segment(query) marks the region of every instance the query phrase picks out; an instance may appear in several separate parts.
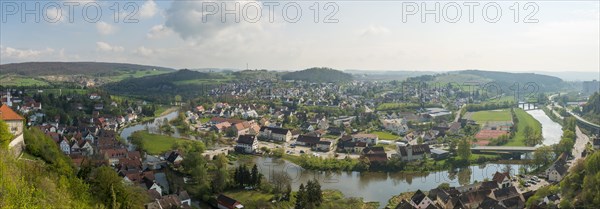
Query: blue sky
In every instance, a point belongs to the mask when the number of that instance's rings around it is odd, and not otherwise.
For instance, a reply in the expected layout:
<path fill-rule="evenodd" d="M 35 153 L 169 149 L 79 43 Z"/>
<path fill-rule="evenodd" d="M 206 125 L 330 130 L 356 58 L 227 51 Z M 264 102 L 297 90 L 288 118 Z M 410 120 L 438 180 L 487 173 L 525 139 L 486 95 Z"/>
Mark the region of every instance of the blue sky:
<path fill-rule="evenodd" d="M 234 22 L 234 15 L 226 15 L 226 21 L 220 20 L 224 5 L 219 1 L 69 1 L 20 1 L 2 0 L 0 4 L 0 63 L 36 61 L 95 61 L 137 63 L 179 68 L 245 68 L 247 62 L 251 69 L 296 70 L 316 66 L 324 66 L 340 69 L 388 70 L 447 70 L 478 69 L 502 71 L 579 71 L 598 72 L 600 67 L 600 22 L 598 1 L 547 1 L 530 3 L 517 1 L 479 2 L 472 10 L 473 23 L 468 17 L 470 2 L 429 1 L 425 2 L 377 1 L 333 1 L 329 4 L 323 1 L 304 1 L 227 1 L 225 7 L 232 9 L 239 3 L 240 22 Z M 35 8 L 35 3 L 39 3 L 40 23 L 35 22 L 35 16 L 29 13 L 22 22 L 23 10 Z M 434 15 L 430 14 L 422 21 L 423 9 L 434 10 L 436 3 L 440 6 L 436 12 L 441 20 L 436 24 Z M 124 23 L 125 16 L 132 12 L 134 7 L 136 11 L 133 16 L 137 23 Z M 274 7 L 273 23 L 269 19 L 269 4 L 280 4 Z M 102 14 L 98 20 L 88 21 L 95 18 L 95 6 L 99 6 Z M 72 16 L 65 5 L 76 3 Z M 294 5 L 302 9 L 302 15 L 297 19 Z M 325 17 L 335 9 L 336 13 L 325 24 Z M 119 6 L 118 21 L 114 20 L 115 6 Z M 319 8 L 318 22 L 314 22 L 315 8 Z M 253 21 L 257 10 L 262 14 L 260 20 Z M 459 8 L 461 13 L 460 20 L 453 22 Z M 496 7 L 500 8 L 502 14 L 496 19 Z M 530 23 L 525 23 L 524 19 L 531 14 Z M 87 14 L 82 8 L 88 4 Z M 519 17 L 515 23 L 515 12 Z"/>

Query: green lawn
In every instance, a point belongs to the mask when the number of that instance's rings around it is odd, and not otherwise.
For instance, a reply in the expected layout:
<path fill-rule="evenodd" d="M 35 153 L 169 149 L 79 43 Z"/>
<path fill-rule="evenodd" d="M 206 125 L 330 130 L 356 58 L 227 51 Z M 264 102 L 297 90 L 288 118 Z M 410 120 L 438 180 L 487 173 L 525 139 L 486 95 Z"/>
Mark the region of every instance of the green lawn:
<path fill-rule="evenodd" d="M 88 93 L 88 89 L 84 89 L 66 88 L 57 89 L 59 88 L 54 88 L 52 89 L 40 89 L 43 90 L 43 94 L 51 94 L 58 95 L 62 93 L 63 95 L 67 95 L 74 94 L 84 95 Z M 38 93 L 36 89 L 34 93 Z"/>
<path fill-rule="evenodd" d="M 480 111 L 472 113 L 471 118 L 471 119 L 475 121 L 479 124 L 484 124 L 485 122 L 492 121 L 511 121 L 512 119 L 511 115 L 509 110 L 505 109 L 501 110 Z"/>
<path fill-rule="evenodd" d="M 0 76 L 0 83 L 4 86 L 47 86 L 48 82 L 38 78 L 25 77 L 12 75 L 2 75 L 4 76 Z"/>
<path fill-rule="evenodd" d="M 200 122 L 203 124 L 209 122 L 211 118 L 207 117 L 202 117 L 204 118 L 200 118 Z"/>
<path fill-rule="evenodd" d="M 106 77 L 109 81 L 114 82 L 115 82 L 130 78 L 138 78 L 147 76 L 156 75 L 172 72 L 174 71 L 164 70 L 152 70 L 147 70 L 127 71 L 115 76 L 110 76 Z"/>
<path fill-rule="evenodd" d="M 134 133 L 136 134 L 140 134 L 142 138 L 142 146 L 145 151 L 150 154 L 160 154 L 172 149 L 173 144 L 174 144 L 178 141 L 189 141 L 189 140 L 178 138 L 167 136 L 155 134 L 151 134 L 145 131 L 142 131 Z"/>
<path fill-rule="evenodd" d="M 399 139 L 399 136 L 396 135 L 388 132 L 382 131 L 375 131 L 370 133 L 375 134 L 379 137 L 380 140 L 395 140 Z"/>
<path fill-rule="evenodd" d="M 515 113 L 517 117 L 518 121 L 516 129 L 515 137 L 512 139 L 506 144 L 503 146 L 526 146 L 524 142 L 525 138 L 524 135 L 523 130 L 525 130 L 525 127 L 529 126 L 533 128 L 534 132 L 540 132 L 541 134 L 541 124 L 534 118 L 523 110 L 519 108 L 515 108 Z"/>
<path fill-rule="evenodd" d="M 290 201 L 272 203 L 270 200 L 275 196 L 269 193 L 264 193 L 259 191 L 234 190 L 225 192 L 224 194 L 241 202 L 245 208 L 293 208 L 295 201 L 295 192 L 292 192 Z M 377 203 L 364 203 L 361 199 L 353 198 L 346 198 L 340 191 L 334 190 L 323 190 L 323 202 L 319 208 L 322 209 L 345 208 L 354 208 L 373 209 L 378 208 L 379 204 Z M 293 190 L 297 190 L 297 188 L 292 188 Z"/>

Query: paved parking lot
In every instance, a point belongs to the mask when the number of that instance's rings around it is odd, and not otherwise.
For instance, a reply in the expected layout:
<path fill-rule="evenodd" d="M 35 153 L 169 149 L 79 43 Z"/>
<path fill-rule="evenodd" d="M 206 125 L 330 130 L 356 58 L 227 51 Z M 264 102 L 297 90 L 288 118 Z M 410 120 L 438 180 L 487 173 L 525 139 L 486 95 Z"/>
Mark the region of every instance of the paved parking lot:
<path fill-rule="evenodd" d="M 526 182 L 530 180 L 533 177 L 531 176 L 525 176 L 525 178 L 521 178 L 517 176 L 517 181 L 513 181 L 513 185 L 518 189 L 518 191 L 522 193 L 528 191 L 535 191 L 544 186 L 550 185 L 551 184 L 544 179 L 538 177 L 539 181 L 540 182 L 534 183 L 529 183 L 529 185 L 530 186 L 521 188 L 520 185 L 519 181 L 518 179 L 522 179 Z"/>

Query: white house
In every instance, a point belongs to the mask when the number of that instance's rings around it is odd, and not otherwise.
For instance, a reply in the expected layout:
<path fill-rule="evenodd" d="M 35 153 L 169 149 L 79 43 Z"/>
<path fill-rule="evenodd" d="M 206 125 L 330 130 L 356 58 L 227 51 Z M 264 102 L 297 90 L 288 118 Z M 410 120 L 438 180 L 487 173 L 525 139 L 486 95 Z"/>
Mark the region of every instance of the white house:
<path fill-rule="evenodd" d="M 549 168 L 548 169 L 547 173 L 548 175 L 548 180 L 552 182 L 557 182 L 561 181 L 563 177 L 567 174 L 567 167 L 563 164 L 559 163 L 555 163 Z"/>
<path fill-rule="evenodd" d="M 255 136 L 253 135 L 240 135 L 238 138 L 236 146 L 236 150 L 238 150 L 242 151 L 246 153 L 254 153 L 258 148 L 258 143 Z"/>
<path fill-rule="evenodd" d="M 401 160 L 404 161 L 409 161 L 420 160 L 429 155 L 431 151 L 430 150 L 429 145 L 424 144 L 422 145 L 413 145 L 409 144 L 405 146 L 398 146 L 398 154 Z"/>
<path fill-rule="evenodd" d="M 162 192 L 162 188 L 155 182 L 151 181 L 147 181 L 145 184 L 145 185 L 148 190 L 152 190 L 153 189 L 157 191 L 158 193 L 162 195 L 163 194 Z"/>
<path fill-rule="evenodd" d="M 503 188 L 507 188 L 511 186 L 510 174 L 507 172 L 502 173 L 498 172 L 496 172 L 493 177 L 492 180 L 496 182 L 498 184 L 498 188 L 502 189 Z"/>
<path fill-rule="evenodd" d="M 317 141 L 316 148 L 317 150 L 324 151 L 329 151 L 331 148 L 333 143 L 331 141 L 323 140 L 318 142 Z"/>
<path fill-rule="evenodd" d="M 412 195 L 411 200 L 410 202 L 412 206 L 416 208 L 421 209 L 427 208 L 430 204 L 433 204 L 433 201 L 422 192 L 421 190 L 417 190 L 413 196 Z"/>
<path fill-rule="evenodd" d="M 63 139 L 63 140 L 60 141 L 59 144 L 61 150 L 64 154 L 69 155 L 71 152 L 71 148 L 69 144 L 68 140 Z"/>
<path fill-rule="evenodd" d="M 378 136 L 375 134 L 355 134 L 353 135 L 352 136 L 352 141 L 355 142 L 365 142 L 367 145 L 372 146 L 377 145 L 378 143 Z"/>
<path fill-rule="evenodd" d="M 291 140 L 292 136 L 292 132 L 288 129 L 273 127 L 268 127 L 264 126 L 260 128 L 259 137 L 269 140 L 280 141 L 287 141 Z"/>
<path fill-rule="evenodd" d="M 402 119 L 382 119 L 381 122 L 384 129 L 392 132 L 399 135 L 405 134 L 409 129 L 404 120 Z"/>

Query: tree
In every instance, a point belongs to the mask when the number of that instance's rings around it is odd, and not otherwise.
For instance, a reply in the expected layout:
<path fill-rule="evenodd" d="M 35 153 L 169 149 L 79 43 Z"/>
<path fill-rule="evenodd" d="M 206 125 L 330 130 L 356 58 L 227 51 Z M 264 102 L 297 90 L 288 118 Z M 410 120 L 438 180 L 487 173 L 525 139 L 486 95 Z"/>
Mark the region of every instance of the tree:
<path fill-rule="evenodd" d="M 215 156 L 214 164 L 218 169 L 225 168 L 227 167 L 228 161 L 227 156 L 226 158 L 224 154 L 219 154 Z"/>
<path fill-rule="evenodd" d="M 284 199 L 288 201 L 290 200 L 290 196 L 292 191 L 291 184 L 288 184 L 286 187 Z"/>
<path fill-rule="evenodd" d="M 140 191 L 142 189 L 138 187 L 131 187 L 123 184 L 122 180 L 112 168 L 105 166 L 103 166 L 93 171 L 90 181 L 91 187 L 94 188 L 94 194 L 101 202 L 108 203 L 112 203 L 109 205 L 119 205 L 123 208 L 143 208 L 143 204 L 149 199 L 146 192 Z"/>
<path fill-rule="evenodd" d="M 0 120 L 0 149 L 4 149 L 9 147 L 8 146 L 10 142 L 13 138 L 14 137 L 10 131 L 9 132 L 9 128 L 6 122 L 2 120 Z"/>
<path fill-rule="evenodd" d="M 460 140 L 458 144 L 458 148 L 457 153 L 460 158 L 464 160 L 469 161 L 471 154 L 471 147 L 469 138 L 464 138 Z"/>
<path fill-rule="evenodd" d="M 315 208 L 319 206 L 322 202 L 323 199 L 322 194 L 321 187 L 319 183 L 316 179 L 312 180 L 307 181 L 307 205 L 311 205 L 311 208 Z"/>
<path fill-rule="evenodd" d="M 305 184 L 301 184 L 297 193 L 296 194 L 296 198 L 295 209 L 302 209 L 306 208 L 307 195 L 306 192 L 304 185 Z"/>
<path fill-rule="evenodd" d="M 553 156 L 554 158 L 554 153 L 552 147 L 548 146 L 543 146 L 536 149 L 533 154 L 533 163 L 536 167 L 537 168 L 542 167 L 552 162 Z"/>
<path fill-rule="evenodd" d="M 227 182 L 228 174 L 226 168 L 218 168 L 216 172 L 212 181 L 212 188 L 214 193 L 221 193 L 227 186 Z"/>
<path fill-rule="evenodd" d="M 533 130 L 530 126 L 526 126 L 524 130 L 523 131 L 524 136 L 526 140 L 530 139 L 533 134 Z"/>
<path fill-rule="evenodd" d="M 273 172 L 271 179 L 271 183 L 273 184 L 275 193 L 279 193 L 282 192 L 285 187 L 289 184 L 291 184 L 291 178 L 287 173 L 283 172 Z"/>
<path fill-rule="evenodd" d="M 252 169 L 251 174 L 251 183 L 254 185 L 259 185 L 260 183 L 261 174 L 258 172 L 257 165 L 255 164 Z"/>

